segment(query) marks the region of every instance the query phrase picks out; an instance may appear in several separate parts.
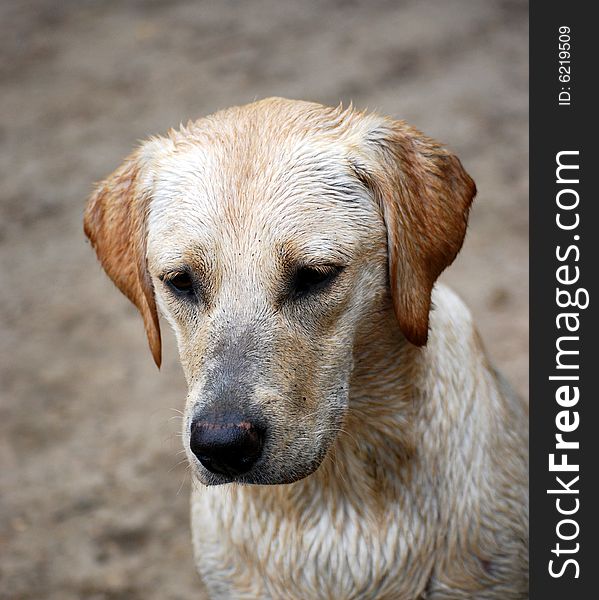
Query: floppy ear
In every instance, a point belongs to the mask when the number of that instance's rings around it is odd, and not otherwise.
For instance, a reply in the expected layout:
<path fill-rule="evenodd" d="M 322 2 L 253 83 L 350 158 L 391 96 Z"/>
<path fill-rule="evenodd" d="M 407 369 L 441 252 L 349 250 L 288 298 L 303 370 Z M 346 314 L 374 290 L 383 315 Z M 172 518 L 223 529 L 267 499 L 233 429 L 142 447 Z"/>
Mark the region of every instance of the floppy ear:
<path fill-rule="evenodd" d="M 128 157 L 121 166 L 106 179 L 98 185 L 89 200 L 85 211 L 84 222 L 84 230 L 96 252 L 98 258 L 107 274 L 121 291 L 136 305 L 142 315 L 149 344 L 156 366 L 161 367 L 161 337 L 153 287 L 147 268 L 146 259 L 146 214 L 150 195 L 142 189 L 140 178 L 141 162 L 140 149 Z"/>
<path fill-rule="evenodd" d="M 385 120 L 368 133 L 361 149 L 361 159 L 351 161 L 359 177 L 370 189 L 381 206 L 387 230 L 390 286 L 396 317 L 406 338 L 415 345 L 422 346 L 427 343 L 431 294 L 435 281 L 444 269 L 452 263 L 462 245 L 466 230 L 469 209 L 476 192 L 475 184 L 463 168 L 458 158 L 437 143 L 403 122 Z"/>

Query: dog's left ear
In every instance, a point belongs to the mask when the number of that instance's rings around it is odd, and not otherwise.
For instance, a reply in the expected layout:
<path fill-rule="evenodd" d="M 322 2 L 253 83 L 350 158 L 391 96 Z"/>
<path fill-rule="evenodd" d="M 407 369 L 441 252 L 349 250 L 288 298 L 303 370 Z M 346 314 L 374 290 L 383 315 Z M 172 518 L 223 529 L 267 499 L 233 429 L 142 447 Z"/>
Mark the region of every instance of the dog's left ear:
<path fill-rule="evenodd" d="M 427 343 L 431 294 L 435 281 L 444 269 L 452 263 L 462 245 L 466 230 L 469 209 L 476 192 L 475 184 L 462 166 L 458 158 L 434 141 L 403 122 L 384 120 L 369 130 L 358 154 L 349 159 L 358 176 L 374 195 L 382 210 L 387 230 L 390 286 L 396 317 L 406 338 L 415 345 L 422 346 Z"/>
<path fill-rule="evenodd" d="M 98 185 L 88 202 L 84 218 L 84 232 L 90 240 L 105 271 L 116 285 L 137 307 L 142 315 L 149 344 L 156 366 L 161 367 L 161 339 L 159 323 L 153 287 L 146 264 L 146 216 L 149 200 L 149 194 L 141 183 L 142 153 L 141 148 L 128 157 L 121 166 L 106 179 Z"/>

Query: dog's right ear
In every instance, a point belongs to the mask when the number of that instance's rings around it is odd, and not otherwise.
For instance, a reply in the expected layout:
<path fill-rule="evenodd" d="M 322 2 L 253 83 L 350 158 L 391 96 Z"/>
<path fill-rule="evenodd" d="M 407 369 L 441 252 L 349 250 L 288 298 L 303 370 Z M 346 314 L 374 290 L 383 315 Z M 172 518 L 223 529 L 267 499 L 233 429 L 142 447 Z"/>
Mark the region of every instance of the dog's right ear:
<path fill-rule="evenodd" d="M 454 259 L 461 248 L 466 230 L 469 209 L 476 192 L 475 184 L 462 166 L 458 158 L 435 141 L 401 121 L 370 119 L 367 132 L 350 157 L 350 164 L 360 180 L 370 189 L 380 206 L 387 230 L 390 286 L 396 316 L 401 329 L 407 339 L 418 347 L 427 344 L 432 289 L 437 278 Z"/>
<path fill-rule="evenodd" d="M 119 168 L 97 186 L 86 207 L 84 219 L 84 230 L 92 245 L 103 268 L 115 284 L 136 306 L 142 315 L 149 344 L 156 366 L 161 367 L 161 337 L 153 287 L 146 264 L 146 217 L 149 200 L 149 191 L 143 189 L 140 172 L 142 167 L 141 149 L 129 156 Z"/>

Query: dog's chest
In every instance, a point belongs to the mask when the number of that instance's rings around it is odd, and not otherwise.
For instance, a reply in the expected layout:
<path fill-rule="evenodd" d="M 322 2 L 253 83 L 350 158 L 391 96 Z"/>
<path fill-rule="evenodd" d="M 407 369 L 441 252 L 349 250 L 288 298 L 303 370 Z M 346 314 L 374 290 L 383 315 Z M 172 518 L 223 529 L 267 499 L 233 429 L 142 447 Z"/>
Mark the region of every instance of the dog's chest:
<path fill-rule="evenodd" d="M 192 525 L 196 564 L 212 598 L 277 598 L 309 600 L 329 597 L 343 599 L 355 598 L 414 599 L 425 585 L 427 560 L 418 555 L 419 540 L 411 539 L 401 529 L 397 507 L 389 506 L 384 519 L 372 519 L 348 506 L 330 507 L 310 500 L 304 505 L 283 502 L 278 505 L 260 501 L 258 497 L 239 488 L 233 493 L 225 488 L 203 488 L 192 494 Z"/>

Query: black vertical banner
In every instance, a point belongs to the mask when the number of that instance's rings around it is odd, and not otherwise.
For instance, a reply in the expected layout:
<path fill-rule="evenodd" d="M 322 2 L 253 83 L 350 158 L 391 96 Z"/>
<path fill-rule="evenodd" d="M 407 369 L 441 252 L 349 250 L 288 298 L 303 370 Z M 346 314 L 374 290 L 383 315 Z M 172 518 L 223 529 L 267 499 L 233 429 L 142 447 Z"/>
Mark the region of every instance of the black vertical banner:
<path fill-rule="evenodd" d="M 531 471 L 531 515 L 530 528 L 531 599 L 599 598 L 598 542 L 599 482 L 599 337 L 597 329 L 599 232 L 593 231 L 597 224 L 599 157 L 597 90 L 599 53 L 599 34 L 593 14 L 594 3 L 535 0 L 531 3 L 530 48 L 530 182 L 531 236 L 530 241 L 531 293 L 530 312 L 531 334 Z"/>

